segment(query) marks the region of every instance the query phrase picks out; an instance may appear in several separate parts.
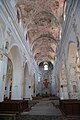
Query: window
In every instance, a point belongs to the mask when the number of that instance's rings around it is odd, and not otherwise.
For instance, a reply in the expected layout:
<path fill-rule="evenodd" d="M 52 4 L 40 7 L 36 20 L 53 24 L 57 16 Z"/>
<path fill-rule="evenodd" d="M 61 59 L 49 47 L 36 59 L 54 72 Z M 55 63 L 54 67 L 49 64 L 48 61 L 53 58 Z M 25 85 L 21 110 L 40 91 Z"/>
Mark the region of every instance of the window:
<path fill-rule="evenodd" d="M 48 70 L 48 65 L 46 63 L 44 66 L 44 70 Z"/>
<path fill-rule="evenodd" d="M 38 82 L 40 82 L 40 76 L 38 76 Z"/>

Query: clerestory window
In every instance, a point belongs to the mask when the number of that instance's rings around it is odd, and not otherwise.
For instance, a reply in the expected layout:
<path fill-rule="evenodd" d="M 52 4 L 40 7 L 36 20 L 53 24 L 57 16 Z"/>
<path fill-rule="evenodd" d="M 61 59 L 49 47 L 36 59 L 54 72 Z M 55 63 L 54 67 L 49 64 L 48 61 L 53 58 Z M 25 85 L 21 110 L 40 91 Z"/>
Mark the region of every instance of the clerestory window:
<path fill-rule="evenodd" d="M 45 64 L 44 66 L 44 70 L 48 70 L 48 64 Z"/>

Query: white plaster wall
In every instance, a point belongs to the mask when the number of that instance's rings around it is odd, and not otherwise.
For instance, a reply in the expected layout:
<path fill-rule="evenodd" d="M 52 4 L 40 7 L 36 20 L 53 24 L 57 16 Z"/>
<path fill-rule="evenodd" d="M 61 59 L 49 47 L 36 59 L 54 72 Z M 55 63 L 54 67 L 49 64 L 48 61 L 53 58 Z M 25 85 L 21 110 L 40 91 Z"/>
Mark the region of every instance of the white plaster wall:
<path fill-rule="evenodd" d="M 2 60 L 0 60 L 0 101 L 3 101 L 4 100 L 5 88 L 6 75 L 7 63 L 7 59 L 4 55 Z"/>
<path fill-rule="evenodd" d="M 0 60 L 0 102 L 2 102 L 4 98 L 4 87 L 3 74 L 3 61 Z"/>
<path fill-rule="evenodd" d="M 53 73 L 52 75 L 52 95 L 57 95 L 57 89 L 56 86 L 57 88 L 56 83 L 56 79 Z"/>
<path fill-rule="evenodd" d="M 38 92 L 37 91 L 38 79 L 38 75 L 39 73 L 37 71 L 35 74 L 35 97 Z M 38 74 L 37 74 L 37 73 L 38 73 Z"/>
<path fill-rule="evenodd" d="M 32 99 L 32 76 L 29 74 L 31 74 L 29 70 L 29 66 L 28 61 L 25 65 L 24 72 L 24 87 L 23 91 L 24 97 L 23 95 L 24 99 Z"/>
<path fill-rule="evenodd" d="M 26 99 L 30 99 L 31 100 L 32 99 L 31 94 L 31 81 L 28 77 L 28 79 L 26 79 L 25 88 L 25 94 L 24 98 Z M 30 86 L 30 87 L 29 88 L 29 86 Z"/>

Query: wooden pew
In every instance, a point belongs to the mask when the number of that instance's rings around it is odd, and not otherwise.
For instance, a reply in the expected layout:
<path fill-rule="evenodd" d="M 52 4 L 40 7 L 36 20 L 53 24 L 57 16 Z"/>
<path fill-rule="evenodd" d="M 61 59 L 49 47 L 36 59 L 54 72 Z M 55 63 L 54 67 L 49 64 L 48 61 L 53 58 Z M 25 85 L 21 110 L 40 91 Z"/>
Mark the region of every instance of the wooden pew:
<path fill-rule="evenodd" d="M 66 100 L 59 100 L 60 108 L 63 112 L 65 115 L 80 115 L 80 100 L 73 99 L 70 99 Z"/>
<path fill-rule="evenodd" d="M 16 113 L 14 114 L 18 114 L 22 112 L 27 109 L 28 109 L 29 105 L 28 107 L 28 100 L 7 100 L 3 102 L 0 102 L 0 114 L 3 113 L 9 114 L 7 113 L 11 114 L 9 113 L 13 114 Z"/>
<path fill-rule="evenodd" d="M 5 119 L 10 120 L 17 120 L 15 119 L 20 117 L 15 115 L 17 114 L 0 114 L 0 120 L 7 120 Z"/>

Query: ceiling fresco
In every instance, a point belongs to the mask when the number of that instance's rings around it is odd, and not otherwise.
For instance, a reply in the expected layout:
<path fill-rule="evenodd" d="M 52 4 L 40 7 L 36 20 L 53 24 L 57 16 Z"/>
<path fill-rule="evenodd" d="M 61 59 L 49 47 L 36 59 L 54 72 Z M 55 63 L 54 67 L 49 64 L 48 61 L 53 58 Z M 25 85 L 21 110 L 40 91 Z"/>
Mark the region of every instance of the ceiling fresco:
<path fill-rule="evenodd" d="M 29 41 L 31 45 L 31 49 L 33 52 L 34 57 L 38 65 L 42 62 L 48 61 L 49 62 L 55 61 L 54 60 L 56 53 L 56 47 L 58 42 L 60 38 L 60 29 L 62 24 L 63 14 L 64 4 L 64 0 L 15 0 L 17 1 L 17 5 L 16 5 L 19 15 L 19 20 L 20 18 L 24 27 L 27 31 L 27 35 L 29 39 Z"/>

